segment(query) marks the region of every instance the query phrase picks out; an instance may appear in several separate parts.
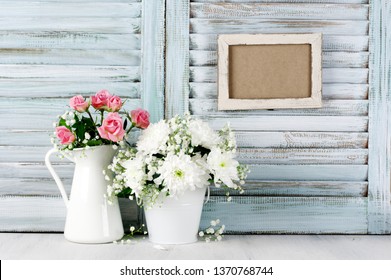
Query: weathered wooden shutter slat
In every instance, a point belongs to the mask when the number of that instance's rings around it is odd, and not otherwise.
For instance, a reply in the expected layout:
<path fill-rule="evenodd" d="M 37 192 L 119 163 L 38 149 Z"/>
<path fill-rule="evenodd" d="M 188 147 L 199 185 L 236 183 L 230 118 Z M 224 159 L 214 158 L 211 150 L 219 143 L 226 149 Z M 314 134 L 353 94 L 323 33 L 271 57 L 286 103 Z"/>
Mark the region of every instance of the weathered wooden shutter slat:
<path fill-rule="evenodd" d="M 215 4 L 211 3 L 191 3 L 190 5 L 191 17 L 198 18 L 227 19 L 245 18 L 278 19 L 317 19 L 315 20 L 325 19 L 330 20 L 334 19 L 351 20 L 349 19 L 359 20 L 368 18 L 368 9 L 367 5 L 353 4 L 319 4 L 313 3 L 309 5 L 305 4 L 291 3 L 277 3 L 273 4 L 267 3 L 261 3 L 261 0 L 257 3 L 229 3 L 222 1 Z"/>
<path fill-rule="evenodd" d="M 325 34 L 323 37 L 323 51 L 348 51 L 352 52 L 367 51 L 368 49 L 368 35 L 358 35 L 354 36 L 344 35 L 329 35 Z M 197 50 L 216 51 L 217 49 L 217 34 L 190 34 L 190 49 L 193 51 Z"/>
<path fill-rule="evenodd" d="M 358 99 L 362 99 L 366 100 L 368 97 L 368 83 L 360 84 L 345 83 L 331 84 L 324 84 L 322 89 L 323 101 L 331 99 Z M 190 82 L 190 98 L 205 99 L 217 99 L 217 84 L 215 83 Z"/>

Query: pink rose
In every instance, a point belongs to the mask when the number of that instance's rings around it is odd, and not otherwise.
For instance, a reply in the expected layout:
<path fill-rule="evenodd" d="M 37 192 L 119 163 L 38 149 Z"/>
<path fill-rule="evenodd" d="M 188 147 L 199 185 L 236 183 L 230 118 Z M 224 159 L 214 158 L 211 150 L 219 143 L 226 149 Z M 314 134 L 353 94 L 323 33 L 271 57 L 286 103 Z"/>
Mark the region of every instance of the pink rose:
<path fill-rule="evenodd" d="M 73 143 L 75 141 L 75 137 L 74 135 L 67 127 L 63 126 L 58 126 L 60 127 L 56 127 L 56 135 L 59 139 L 61 143 L 61 144 L 66 145 Z"/>
<path fill-rule="evenodd" d="M 100 110 L 107 110 L 108 108 L 108 101 L 111 96 L 111 94 L 106 90 L 102 90 L 98 92 L 95 94 L 96 95 L 91 97 L 92 105 L 95 109 Z"/>
<path fill-rule="evenodd" d="M 81 95 L 79 95 L 72 97 L 70 100 L 70 107 L 77 111 L 81 113 L 85 112 L 88 108 L 89 106 L 89 102 L 84 99 Z"/>
<path fill-rule="evenodd" d="M 108 113 L 107 117 L 104 119 L 102 124 L 98 129 L 99 134 L 102 138 L 113 141 L 113 142 L 117 142 L 121 141 L 124 137 L 125 133 L 125 131 L 123 128 L 123 123 L 122 119 L 118 113 Z"/>
<path fill-rule="evenodd" d="M 109 112 L 116 112 L 120 110 L 122 106 L 122 101 L 120 97 L 116 96 L 111 96 L 108 100 L 107 104 Z"/>
<path fill-rule="evenodd" d="M 132 111 L 131 112 L 130 114 L 132 122 L 136 127 L 144 129 L 148 127 L 150 123 L 149 119 L 150 115 L 147 111 L 140 108 L 137 109 Z"/>

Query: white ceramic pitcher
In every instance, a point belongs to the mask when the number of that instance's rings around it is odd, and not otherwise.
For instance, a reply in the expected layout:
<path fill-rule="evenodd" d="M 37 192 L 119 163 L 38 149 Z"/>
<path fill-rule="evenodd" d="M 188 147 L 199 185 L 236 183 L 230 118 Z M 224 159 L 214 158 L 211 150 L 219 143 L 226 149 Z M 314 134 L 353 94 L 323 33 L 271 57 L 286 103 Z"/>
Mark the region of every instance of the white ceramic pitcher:
<path fill-rule="evenodd" d="M 75 149 L 62 154 L 71 161 L 75 163 L 75 168 L 70 198 L 68 199 L 65 189 L 59 177 L 54 170 L 50 161 L 50 155 L 59 152 L 57 149 L 52 149 L 47 152 L 45 159 L 45 163 L 56 183 L 64 200 L 67 209 L 67 213 L 64 234 L 65 238 L 70 241 L 80 243 L 106 243 L 123 238 L 124 231 L 117 198 L 110 205 L 105 196 L 108 184 L 111 183 L 106 181 L 103 172 L 111 162 L 116 152 L 112 146 L 106 145 L 104 146 L 98 146 L 87 149 Z"/>

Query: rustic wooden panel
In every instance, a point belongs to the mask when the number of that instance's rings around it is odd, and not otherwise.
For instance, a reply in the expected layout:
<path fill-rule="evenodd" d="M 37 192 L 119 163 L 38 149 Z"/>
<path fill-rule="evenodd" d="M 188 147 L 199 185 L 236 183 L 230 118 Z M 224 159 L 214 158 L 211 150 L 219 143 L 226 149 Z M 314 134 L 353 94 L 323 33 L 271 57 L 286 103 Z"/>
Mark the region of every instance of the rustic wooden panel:
<path fill-rule="evenodd" d="M 224 117 L 213 117 L 199 116 L 208 121 L 213 128 L 220 129 L 229 121 L 233 130 L 256 131 L 312 131 L 327 132 L 325 131 L 334 132 L 366 132 L 368 128 L 368 118 L 364 117 L 357 117 L 317 116 L 311 116 L 311 118 L 304 116 L 244 116 L 232 118 L 226 116 Z"/>
<path fill-rule="evenodd" d="M 140 51 L 128 50 L 77 50 L 38 48 L 40 49 L 0 49 L 0 64 L 44 64 L 48 65 L 52 64 L 59 65 L 110 65 L 114 66 L 118 65 L 123 66 L 136 66 L 140 65 L 140 58 L 141 54 Z"/>
<path fill-rule="evenodd" d="M 0 162 L 0 178 L 22 178 L 51 179 L 52 177 L 43 162 L 31 163 L 14 163 Z M 62 160 L 64 161 L 58 164 L 53 164 L 54 168 L 58 174 L 62 178 L 69 178 L 73 175 L 74 165 L 67 160 Z"/>
<path fill-rule="evenodd" d="M 343 83 L 364 84 L 368 82 L 368 68 L 325 68 L 322 72 L 323 83 Z M 194 66 L 190 68 L 190 82 L 202 82 L 211 83 L 217 81 L 217 67 L 209 67 L 211 66 L 199 67 Z"/>
<path fill-rule="evenodd" d="M 221 3 L 209 4 L 192 3 L 190 7 L 191 11 L 190 16 L 198 18 L 225 19 L 248 18 L 275 19 L 331 19 L 354 20 L 366 20 L 368 17 L 368 5 L 338 4 L 318 4 L 300 5 L 289 3 L 272 4 L 258 3 Z"/>
<path fill-rule="evenodd" d="M 306 149 L 300 148 L 290 149 L 282 148 L 278 149 L 252 148 L 239 148 L 237 158 L 241 162 L 247 164 L 341 164 L 351 165 L 368 164 L 368 149 L 363 149 Z M 2 154 L 2 150 L 0 148 L 0 155 Z M 35 157 L 30 154 L 31 158 Z"/>
<path fill-rule="evenodd" d="M 0 85 L 0 97 L 5 97 L 9 98 L 12 97 L 17 98 L 24 97 L 45 98 L 50 97 L 65 98 L 69 98 L 78 94 L 85 96 L 91 96 L 93 95 L 102 88 L 109 89 L 111 93 L 115 94 L 124 98 L 136 99 L 140 99 L 140 83 L 136 82 L 122 82 L 110 81 L 110 79 L 106 79 L 106 81 L 76 82 L 57 81 L 41 82 L 35 82 L 32 78 L 30 82 L 19 79 L 17 83 L 19 85 L 14 88 L 15 82 L 12 78 L 5 80 L 1 80 Z"/>
<path fill-rule="evenodd" d="M 323 100 L 336 99 L 368 99 L 368 84 L 353 84 L 347 83 L 331 84 L 327 84 L 323 83 L 322 94 Z M 189 86 L 190 86 L 190 98 L 209 99 L 217 99 L 217 83 L 201 83 L 191 82 Z"/>
<path fill-rule="evenodd" d="M 42 48 L 55 49 L 66 49 L 89 50 L 122 50 L 126 45 L 126 49 L 131 50 L 140 50 L 141 46 L 140 39 L 140 34 L 107 34 L 95 33 L 73 32 L 60 31 L 42 32 L 25 32 L 18 30 L 20 31 L 0 31 L 0 48 L 9 49 L 13 48 L 18 49 L 38 49 Z"/>
<path fill-rule="evenodd" d="M 332 181 L 296 181 L 292 182 L 286 181 L 247 181 L 245 187 L 245 193 L 241 194 L 234 192 L 229 193 L 232 196 L 291 196 L 295 197 L 299 196 L 324 197 L 322 196 L 333 197 L 366 197 L 368 190 L 368 182 L 348 182 L 344 181 L 340 182 Z M 47 196 L 59 196 L 59 191 L 53 179 L 43 178 L 0 178 L 0 195 L 15 195 L 34 196 L 38 195 Z M 219 188 L 211 187 L 211 195 L 216 196 L 226 196 L 226 191 Z M 63 184 L 69 196 L 72 180 L 70 176 L 69 178 L 62 178 Z"/>
<path fill-rule="evenodd" d="M 189 109 L 192 114 L 199 115 L 217 116 L 229 114 L 232 118 L 238 115 L 301 115 L 314 116 L 318 115 L 343 116 L 366 116 L 368 113 L 368 100 L 326 100 L 322 102 L 322 108 L 318 109 L 303 109 L 299 110 L 291 109 L 257 110 L 247 111 L 237 111 L 233 112 L 227 111 L 218 111 L 217 106 L 217 99 L 190 99 Z"/>
<path fill-rule="evenodd" d="M 188 103 L 189 89 L 188 85 L 189 79 L 189 7 L 189 1 L 166 0 L 166 77 L 165 94 L 166 98 L 165 109 L 165 116 L 169 118 L 177 114 L 182 114 L 188 110 Z"/>
<path fill-rule="evenodd" d="M 334 20 L 333 21 L 327 20 L 278 20 L 246 19 L 232 19 L 228 20 L 216 19 L 202 19 L 192 18 L 190 21 L 190 33 L 209 34 L 228 34 L 243 33 L 244 29 L 246 33 L 319 33 L 335 35 L 366 35 L 368 28 L 368 22 L 364 20 L 360 21 Z"/>
<path fill-rule="evenodd" d="M 251 181 L 247 180 L 244 186 L 245 192 L 243 195 L 236 192 L 231 192 L 229 196 L 274 196 L 297 197 L 366 197 L 368 190 L 368 182 L 326 181 Z M 220 188 L 212 187 L 210 191 L 212 196 L 226 196 L 226 191 Z M 6 189 L 2 190 L 6 192 Z"/>
<path fill-rule="evenodd" d="M 141 17 L 141 3 L 115 3 L 117 1 L 113 1 L 114 3 L 96 3 L 92 2 L 83 3 L 83 0 L 78 3 L 65 1 L 62 2 L 52 3 L 26 1 L 1 1 L 0 17 L 17 17 L 22 18 L 27 16 L 30 17 L 37 17 L 41 18 L 46 17 L 53 17 L 57 18 L 59 16 L 71 18 L 92 17 L 130 18 Z"/>
<path fill-rule="evenodd" d="M 327 68 L 364 68 L 368 67 L 368 62 L 369 52 L 323 52 L 322 55 L 323 60 L 322 63 L 322 67 Z M 190 51 L 190 66 L 210 66 L 217 65 L 217 52 L 211 51 Z"/>
<path fill-rule="evenodd" d="M 146 15 L 143 19 L 143 27 L 142 31 L 143 35 L 142 44 L 144 55 L 141 68 L 142 68 L 142 97 L 143 107 L 150 112 L 150 122 L 156 122 L 164 118 L 164 106 L 165 98 L 164 94 L 165 62 L 164 56 L 165 44 L 165 0 L 159 0 L 157 1 L 143 1 L 143 10 Z"/>
<path fill-rule="evenodd" d="M 92 82 L 101 81 L 102 83 L 109 82 L 139 82 L 140 78 L 139 67 L 125 66 L 88 66 L 84 65 L 80 66 L 66 65 L 67 66 L 55 65 L 2 65 L 0 68 L 0 77 L 2 78 L 1 82 L 5 81 L 6 82 L 21 80 L 25 81 L 48 82 L 60 81 L 67 82 Z"/>
<path fill-rule="evenodd" d="M 273 131 L 275 132 L 257 131 L 236 131 L 236 139 L 238 147 L 258 148 L 256 147 L 263 148 L 340 148 L 344 149 L 363 148 L 367 148 L 368 144 L 368 133 L 329 132 L 283 132 Z"/>
<path fill-rule="evenodd" d="M 369 0 L 190 0 L 190 2 L 211 3 L 221 2 L 232 3 L 256 3 L 260 2 L 265 3 L 342 3 L 340 4 L 350 3 L 354 4 L 355 3 L 368 4 Z M 53 1 L 60 1 L 58 0 L 50 0 Z M 21 1 L 23 0 L 19 0 L 17 1 Z"/>
<path fill-rule="evenodd" d="M 20 17 L 17 21 L 12 17 L 0 17 L 0 31 L 9 31 L 7 32 L 24 30 L 24 32 L 34 32 L 38 31 L 57 32 L 75 32 L 119 34 L 124 33 L 140 33 L 140 18 L 114 18 L 100 17 L 98 20 L 85 17 L 81 18 L 77 18 L 77 20 L 71 20 L 67 17 L 56 16 L 55 20 L 49 17 L 36 18 Z"/>
<path fill-rule="evenodd" d="M 212 197 L 210 202 L 204 206 L 201 224 L 201 228 L 208 226 L 211 220 L 217 217 L 223 221 L 230 233 L 342 233 L 367 233 L 367 223 L 366 214 L 367 198 L 355 198 L 333 197 L 328 198 L 272 197 L 233 197 L 232 202 L 227 202 L 225 197 Z M 57 196 L 42 197 L 38 196 L 26 197 L 22 205 L 19 198 L 14 196 L 2 196 L 0 206 L 0 231 L 63 231 L 65 219 L 65 207 L 61 197 Z M 137 212 L 128 201 L 120 201 L 124 226 L 137 221 Z M 19 211 L 9 211 L 14 208 Z"/>
<path fill-rule="evenodd" d="M 315 198 L 309 197 L 305 198 L 283 197 L 234 197 L 232 202 L 226 202 L 225 197 L 212 197 L 210 203 L 205 204 L 202 217 L 201 227 L 207 227 L 209 222 L 217 217 L 224 222 L 229 233 L 329 233 L 359 233 L 366 234 L 368 224 L 366 215 L 367 203 L 367 198 Z"/>
<path fill-rule="evenodd" d="M 370 32 L 370 44 L 371 48 L 370 65 L 370 86 L 369 99 L 370 103 L 369 122 L 369 154 L 370 152 L 369 165 L 368 212 L 369 229 L 369 233 L 376 234 L 389 234 L 391 231 L 391 193 L 390 188 L 391 134 L 390 116 L 391 70 L 391 2 L 386 0 L 371 1 L 371 16 L 372 22 Z"/>
<path fill-rule="evenodd" d="M 249 164 L 250 172 L 247 179 L 251 180 L 267 180 L 302 181 L 355 181 L 366 181 L 368 178 L 368 165 L 283 165 Z"/>
<path fill-rule="evenodd" d="M 323 47 L 322 45 L 323 50 L 328 51 L 346 51 L 353 52 L 368 51 L 368 36 L 364 35 L 359 36 L 355 36 L 343 35 L 345 36 L 337 35 L 323 35 L 322 41 Z M 190 34 L 190 50 L 198 50 L 217 51 L 217 34 Z"/>

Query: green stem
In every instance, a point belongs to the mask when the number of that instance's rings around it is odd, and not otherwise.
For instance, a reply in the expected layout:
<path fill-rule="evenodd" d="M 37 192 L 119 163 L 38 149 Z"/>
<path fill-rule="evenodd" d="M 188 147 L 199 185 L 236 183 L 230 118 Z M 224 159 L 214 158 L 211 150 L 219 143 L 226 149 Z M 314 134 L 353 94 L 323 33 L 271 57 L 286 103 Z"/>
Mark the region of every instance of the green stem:
<path fill-rule="evenodd" d="M 131 128 L 135 127 L 134 123 L 132 122 L 131 122 L 131 126 L 130 127 L 127 131 L 126 134 L 130 134 L 128 133 L 133 129 Z"/>
<path fill-rule="evenodd" d="M 96 128 L 96 124 L 91 114 L 87 108 L 87 111 L 86 111 L 94 125 Z"/>
<path fill-rule="evenodd" d="M 104 115 L 104 111 L 102 110 L 100 110 L 101 116 L 101 124 L 103 124 Z"/>

